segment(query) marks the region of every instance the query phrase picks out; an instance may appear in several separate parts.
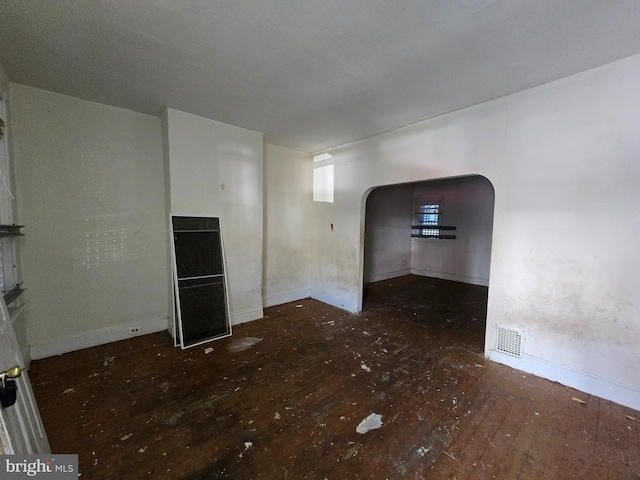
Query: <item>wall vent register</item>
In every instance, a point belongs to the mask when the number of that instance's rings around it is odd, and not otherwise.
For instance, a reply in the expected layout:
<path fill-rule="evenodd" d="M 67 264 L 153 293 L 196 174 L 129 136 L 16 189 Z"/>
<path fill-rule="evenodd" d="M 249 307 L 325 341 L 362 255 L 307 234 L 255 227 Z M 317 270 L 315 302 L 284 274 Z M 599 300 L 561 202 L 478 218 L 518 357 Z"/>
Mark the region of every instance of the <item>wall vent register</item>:
<path fill-rule="evenodd" d="M 522 348 L 524 336 L 524 331 L 519 329 L 503 326 L 498 326 L 497 335 L 497 345 L 496 349 L 501 352 L 509 354 L 518 357 L 522 357 Z"/>

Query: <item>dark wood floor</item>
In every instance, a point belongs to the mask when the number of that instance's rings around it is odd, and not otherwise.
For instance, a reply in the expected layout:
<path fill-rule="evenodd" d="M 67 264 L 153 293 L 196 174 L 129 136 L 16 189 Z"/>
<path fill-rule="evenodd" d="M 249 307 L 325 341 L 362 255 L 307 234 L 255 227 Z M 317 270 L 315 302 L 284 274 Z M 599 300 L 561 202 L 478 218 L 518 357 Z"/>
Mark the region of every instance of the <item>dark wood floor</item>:
<path fill-rule="evenodd" d="M 184 351 L 174 348 L 168 333 L 154 334 L 34 362 L 30 376 L 54 453 L 79 453 L 82 478 L 89 479 L 441 479 L 640 479 L 639 412 L 488 361 L 483 358 L 486 288 L 417 277 L 405 277 L 367 286 L 364 313 L 352 315 L 310 299 L 265 309 L 265 319 L 235 327 L 233 337 Z M 382 427 L 360 434 L 355 429 L 371 413 L 382 415 Z"/>

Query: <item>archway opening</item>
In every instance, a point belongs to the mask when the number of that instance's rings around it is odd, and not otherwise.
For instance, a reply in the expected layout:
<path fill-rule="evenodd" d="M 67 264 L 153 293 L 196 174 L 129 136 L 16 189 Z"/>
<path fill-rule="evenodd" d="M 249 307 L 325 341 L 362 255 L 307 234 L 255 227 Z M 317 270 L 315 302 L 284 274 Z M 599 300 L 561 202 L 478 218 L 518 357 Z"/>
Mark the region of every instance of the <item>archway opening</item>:
<path fill-rule="evenodd" d="M 491 182 L 482 175 L 467 176 L 376 187 L 366 197 L 362 279 L 362 313 L 370 315 L 376 314 L 399 320 L 409 320 L 423 324 L 440 345 L 461 347 L 483 355 L 484 349 L 495 195 Z"/>

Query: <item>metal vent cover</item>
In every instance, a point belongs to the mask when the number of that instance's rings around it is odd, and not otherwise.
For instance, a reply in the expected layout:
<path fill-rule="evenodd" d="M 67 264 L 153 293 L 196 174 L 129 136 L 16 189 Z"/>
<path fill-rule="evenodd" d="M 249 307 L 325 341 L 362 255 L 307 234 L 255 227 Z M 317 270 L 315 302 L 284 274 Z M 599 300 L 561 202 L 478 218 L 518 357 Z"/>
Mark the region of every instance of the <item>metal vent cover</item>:
<path fill-rule="evenodd" d="M 522 357 L 522 349 L 524 334 L 524 330 L 503 326 L 498 326 L 497 333 L 497 350 L 501 352 L 509 354 L 518 357 Z"/>

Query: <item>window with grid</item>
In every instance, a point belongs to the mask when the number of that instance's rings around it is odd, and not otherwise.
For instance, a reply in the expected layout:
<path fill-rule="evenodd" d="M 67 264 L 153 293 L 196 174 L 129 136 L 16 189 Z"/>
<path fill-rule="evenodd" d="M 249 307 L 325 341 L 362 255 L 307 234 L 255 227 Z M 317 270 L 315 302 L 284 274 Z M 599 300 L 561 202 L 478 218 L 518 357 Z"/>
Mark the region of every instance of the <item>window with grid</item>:
<path fill-rule="evenodd" d="M 440 234 L 439 222 L 440 218 L 440 203 L 432 201 L 427 203 L 421 202 L 416 204 L 415 211 L 414 236 L 417 236 L 431 238 L 438 238 Z"/>

